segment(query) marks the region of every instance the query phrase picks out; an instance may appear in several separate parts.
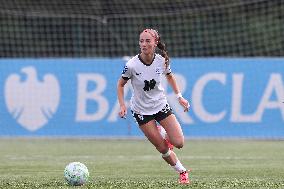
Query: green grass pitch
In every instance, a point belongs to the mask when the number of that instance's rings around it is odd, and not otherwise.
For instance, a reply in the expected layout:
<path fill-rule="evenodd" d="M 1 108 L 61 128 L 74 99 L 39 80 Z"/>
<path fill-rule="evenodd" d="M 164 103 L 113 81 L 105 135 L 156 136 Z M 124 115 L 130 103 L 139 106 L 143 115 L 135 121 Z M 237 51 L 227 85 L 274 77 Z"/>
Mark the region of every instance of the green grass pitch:
<path fill-rule="evenodd" d="M 161 156 L 147 140 L 134 140 L 78 139 L 14 138 L 1 138 L 0 143 L 0 188 L 10 189 L 11 188 L 15 189 L 52 188 L 56 189 L 61 188 L 78 188 L 82 189 L 101 188 L 127 188 L 131 189 L 136 188 L 207 188 L 253 188 L 257 189 L 266 188 L 284 188 L 284 141 L 229 140 L 187 140 L 182 150 L 174 150 L 183 164 L 188 168 L 193 169 L 190 177 L 193 182 L 189 185 L 180 185 L 177 183 L 178 175 L 161 158 Z M 79 161 L 83 163 L 88 167 L 90 174 L 90 178 L 87 184 L 81 187 L 76 187 L 68 186 L 64 180 L 63 171 L 66 165 L 73 161 Z"/>

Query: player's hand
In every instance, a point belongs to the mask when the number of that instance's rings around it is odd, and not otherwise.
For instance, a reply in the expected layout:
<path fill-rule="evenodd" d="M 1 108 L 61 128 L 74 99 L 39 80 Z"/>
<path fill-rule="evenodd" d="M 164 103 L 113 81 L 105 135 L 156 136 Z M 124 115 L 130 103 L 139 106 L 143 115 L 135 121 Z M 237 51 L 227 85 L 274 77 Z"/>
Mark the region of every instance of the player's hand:
<path fill-rule="evenodd" d="M 178 99 L 180 104 L 184 109 L 184 112 L 188 112 L 190 107 L 190 105 L 188 101 L 182 97 L 181 97 Z"/>
<path fill-rule="evenodd" d="M 122 118 L 126 118 L 127 113 L 127 109 L 125 105 L 121 105 L 120 107 L 119 116 Z"/>

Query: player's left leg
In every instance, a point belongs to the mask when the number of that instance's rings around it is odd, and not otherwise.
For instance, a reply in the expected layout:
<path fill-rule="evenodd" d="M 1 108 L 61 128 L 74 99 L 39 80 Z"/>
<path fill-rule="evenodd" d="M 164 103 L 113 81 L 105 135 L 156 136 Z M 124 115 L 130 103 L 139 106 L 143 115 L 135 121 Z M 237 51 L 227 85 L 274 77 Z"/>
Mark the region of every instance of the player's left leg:
<path fill-rule="evenodd" d="M 159 122 L 163 128 L 164 128 L 166 132 L 170 142 L 177 148 L 182 148 L 184 144 L 184 136 L 181 127 L 174 114 L 171 114 Z"/>
<path fill-rule="evenodd" d="M 148 122 L 139 126 L 142 131 L 144 134 L 148 139 L 156 148 L 162 155 L 162 158 L 169 164 L 173 166 L 176 165 L 177 161 L 178 161 L 175 153 L 170 150 L 167 145 L 164 141 L 163 137 L 160 134 L 157 127 L 156 122 L 155 120 L 152 120 Z"/>
<path fill-rule="evenodd" d="M 184 136 L 181 127 L 174 114 L 170 114 L 159 122 L 165 130 L 169 139 L 170 143 L 171 143 L 177 148 L 182 148 L 184 144 Z M 190 171 L 185 168 L 177 158 L 177 161 L 175 165 L 172 165 L 173 169 L 177 171 L 180 174 L 179 183 L 183 184 L 187 184 L 191 182 L 190 181 L 188 175 L 188 174 Z"/>

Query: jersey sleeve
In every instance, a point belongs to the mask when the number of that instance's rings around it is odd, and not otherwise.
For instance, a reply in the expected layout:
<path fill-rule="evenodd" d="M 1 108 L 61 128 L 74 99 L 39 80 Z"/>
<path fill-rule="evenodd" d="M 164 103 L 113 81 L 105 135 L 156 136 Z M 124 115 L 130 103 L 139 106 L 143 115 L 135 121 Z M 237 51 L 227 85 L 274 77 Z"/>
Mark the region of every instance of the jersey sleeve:
<path fill-rule="evenodd" d="M 130 65 L 130 61 L 128 61 L 125 65 L 122 71 L 122 78 L 126 80 L 130 79 L 132 76 L 132 71 L 130 70 L 132 70 Z"/>
<path fill-rule="evenodd" d="M 165 68 L 165 72 L 163 72 L 167 75 L 168 75 L 172 72 L 170 66 L 169 64 L 167 68 Z"/>

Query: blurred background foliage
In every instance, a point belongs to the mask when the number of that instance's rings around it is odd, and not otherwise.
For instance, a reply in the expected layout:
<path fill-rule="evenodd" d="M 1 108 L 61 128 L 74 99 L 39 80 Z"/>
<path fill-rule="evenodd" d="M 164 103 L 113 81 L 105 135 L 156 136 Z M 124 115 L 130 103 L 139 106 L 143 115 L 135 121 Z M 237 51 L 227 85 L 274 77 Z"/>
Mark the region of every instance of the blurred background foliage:
<path fill-rule="evenodd" d="M 163 40 L 166 44 L 171 57 L 210 57 L 214 56 L 229 57 L 275 56 L 284 56 L 284 0 L 158 0 L 135 0 L 127 1 L 117 0 L 99 1 L 89 0 L 80 1 L 76 0 L 14 0 L 6 1 L 0 0 L 0 57 L 110 57 L 133 56 L 139 52 L 138 41 L 139 33 L 145 28 L 153 28 L 158 30 Z"/>

